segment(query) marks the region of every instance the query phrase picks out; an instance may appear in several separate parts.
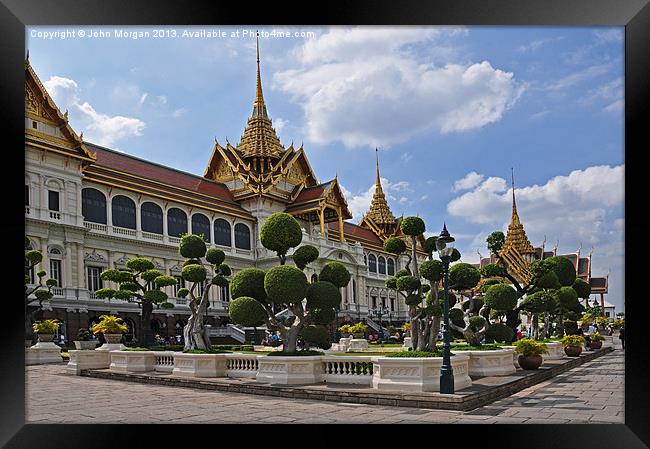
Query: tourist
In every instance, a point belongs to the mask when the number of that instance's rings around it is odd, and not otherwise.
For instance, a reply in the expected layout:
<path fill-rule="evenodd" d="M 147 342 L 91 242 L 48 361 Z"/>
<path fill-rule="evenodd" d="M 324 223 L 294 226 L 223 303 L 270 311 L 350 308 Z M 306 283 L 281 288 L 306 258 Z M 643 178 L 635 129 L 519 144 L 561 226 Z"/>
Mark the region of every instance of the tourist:
<path fill-rule="evenodd" d="M 521 329 L 517 329 L 516 334 L 516 340 L 518 340 L 522 338 L 523 336 L 522 330 Z"/>
<path fill-rule="evenodd" d="M 593 324 L 589 324 L 588 329 L 588 333 L 591 334 L 595 333 L 596 331 L 596 329 L 594 325 Z"/>
<path fill-rule="evenodd" d="M 621 326 L 619 332 L 619 338 L 621 341 L 623 351 L 625 348 L 625 330 L 624 326 Z"/>
<path fill-rule="evenodd" d="M 584 334 L 582 327 L 578 327 L 577 332 L 576 330 L 576 335 L 583 336 Z"/>
<path fill-rule="evenodd" d="M 609 325 L 608 328 L 608 336 L 612 336 L 613 334 L 613 329 L 612 325 Z"/>

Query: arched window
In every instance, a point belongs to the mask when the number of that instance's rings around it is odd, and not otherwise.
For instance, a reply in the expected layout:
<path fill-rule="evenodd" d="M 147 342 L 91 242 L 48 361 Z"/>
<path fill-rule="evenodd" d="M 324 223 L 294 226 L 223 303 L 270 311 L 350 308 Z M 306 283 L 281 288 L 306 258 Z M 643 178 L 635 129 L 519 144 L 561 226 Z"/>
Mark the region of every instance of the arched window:
<path fill-rule="evenodd" d="M 231 236 L 231 228 L 230 224 L 227 220 L 219 218 L 214 223 L 214 236 L 215 244 L 225 246 L 232 247 Z"/>
<path fill-rule="evenodd" d="M 170 208 L 167 213 L 168 235 L 175 237 L 180 237 L 182 234 L 187 233 L 187 215 L 181 210 L 177 208 Z"/>
<path fill-rule="evenodd" d="M 239 223 L 234 226 L 235 240 L 235 248 L 250 250 L 251 249 L 250 234 L 250 230 L 245 224 Z"/>
<path fill-rule="evenodd" d="M 112 198 L 112 225 L 114 226 L 131 229 L 136 229 L 136 210 L 135 203 L 130 198 L 119 195 Z"/>
<path fill-rule="evenodd" d="M 104 194 L 98 190 L 91 188 L 84 188 L 82 191 L 82 214 L 85 221 L 103 224 L 107 224 L 107 219 L 106 198 Z"/>
<path fill-rule="evenodd" d="M 378 270 L 380 274 L 386 274 L 386 261 L 384 257 L 383 256 L 379 256 L 378 261 Z"/>
<path fill-rule="evenodd" d="M 318 276 L 315 272 L 313 275 L 312 273 L 311 279 L 311 283 L 319 282 L 318 281 Z"/>
<path fill-rule="evenodd" d="M 368 257 L 368 267 L 370 272 L 375 273 L 377 272 L 377 262 L 376 257 L 372 254 L 371 253 Z"/>
<path fill-rule="evenodd" d="M 356 280 L 353 279 L 352 282 L 352 293 L 353 303 L 355 303 L 355 305 L 357 301 Z"/>
<path fill-rule="evenodd" d="M 192 217 L 192 234 L 197 234 L 195 235 L 203 234 L 205 242 L 210 242 L 210 221 L 205 215 L 201 214 L 194 214 Z"/>
<path fill-rule="evenodd" d="M 389 258 L 387 260 L 387 273 L 389 276 L 393 276 L 395 273 L 395 264 L 393 259 Z"/>
<path fill-rule="evenodd" d="M 151 202 L 146 202 L 141 205 L 141 223 L 142 231 L 158 234 L 163 234 L 163 215 L 162 208 L 156 204 Z"/>

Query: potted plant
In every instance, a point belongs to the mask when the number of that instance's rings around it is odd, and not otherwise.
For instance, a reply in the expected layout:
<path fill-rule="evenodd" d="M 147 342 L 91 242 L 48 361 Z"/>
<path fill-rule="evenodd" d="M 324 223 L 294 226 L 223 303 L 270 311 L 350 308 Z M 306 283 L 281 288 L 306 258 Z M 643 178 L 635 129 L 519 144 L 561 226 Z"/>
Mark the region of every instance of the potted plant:
<path fill-rule="evenodd" d="M 86 328 L 80 328 L 77 334 L 77 340 L 74 341 L 75 348 L 78 350 L 90 350 L 94 349 L 96 345 L 95 341 L 91 340 L 91 335 L 90 331 Z"/>
<path fill-rule="evenodd" d="M 108 315 L 100 315 L 100 322 L 90 328 L 93 334 L 102 333 L 109 344 L 119 344 L 123 333 L 128 331 L 127 325 L 123 324 L 121 317 Z"/>
<path fill-rule="evenodd" d="M 605 339 L 605 337 L 599 333 L 595 333 L 590 336 L 591 338 L 590 349 L 595 350 L 601 349 L 603 342 Z"/>
<path fill-rule="evenodd" d="M 58 319 L 47 319 L 49 320 L 38 321 L 33 324 L 33 330 L 38 336 L 38 342 L 52 342 L 54 335 L 59 328 L 61 323 Z"/>
<path fill-rule="evenodd" d="M 576 357 L 580 355 L 582 351 L 582 348 L 586 340 L 581 336 L 577 335 L 568 335 L 563 337 L 561 341 L 566 355 L 572 357 Z"/>
<path fill-rule="evenodd" d="M 515 352 L 519 354 L 517 361 L 520 367 L 525 370 L 537 370 L 543 361 L 542 354 L 549 353 L 545 344 L 528 338 L 522 338 L 516 342 L 515 348 Z"/>
<path fill-rule="evenodd" d="M 368 329 L 368 326 L 361 322 L 359 322 L 349 327 L 349 331 L 354 335 L 352 336 L 356 339 L 360 339 L 364 338 L 365 333 Z"/>
<path fill-rule="evenodd" d="M 349 324 L 345 324 L 338 328 L 339 332 L 341 332 L 341 336 L 344 338 L 348 338 L 350 336 L 351 332 L 350 330 L 351 326 Z"/>

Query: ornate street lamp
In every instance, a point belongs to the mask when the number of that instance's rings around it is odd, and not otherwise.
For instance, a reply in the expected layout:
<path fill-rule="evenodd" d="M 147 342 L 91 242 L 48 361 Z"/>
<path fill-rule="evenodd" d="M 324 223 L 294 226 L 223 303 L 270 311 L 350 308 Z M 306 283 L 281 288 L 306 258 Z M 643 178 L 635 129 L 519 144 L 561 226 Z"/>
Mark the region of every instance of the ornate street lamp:
<path fill-rule="evenodd" d="M 454 383 L 453 370 L 450 360 L 450 345 L 449 322 L 449 281 L 448 277 L 449 273 L 449 265 L 453 250 L 455 240 L 449 233 L 444 223 L 443 229 L 436 242 L 437 250 L 443 263 L 444 285 L 444 307 L 443 312 L 444 316 L 443 335 L 443 358 L 440 377 L 440 393 L 447 394 L 454 394 Z"/>

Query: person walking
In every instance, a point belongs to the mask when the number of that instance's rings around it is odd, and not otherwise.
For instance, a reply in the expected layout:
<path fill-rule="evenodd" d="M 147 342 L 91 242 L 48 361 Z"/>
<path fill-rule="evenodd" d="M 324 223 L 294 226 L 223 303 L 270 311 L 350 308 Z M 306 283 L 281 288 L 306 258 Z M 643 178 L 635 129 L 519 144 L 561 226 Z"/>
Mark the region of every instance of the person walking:
<path fill-rule="evenodd" d="M 621 341 L 623 351 L 625 348 L 625 330 L 624 326 L 621 326 L 619 332 L 619 338 Z"/>

